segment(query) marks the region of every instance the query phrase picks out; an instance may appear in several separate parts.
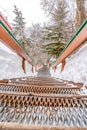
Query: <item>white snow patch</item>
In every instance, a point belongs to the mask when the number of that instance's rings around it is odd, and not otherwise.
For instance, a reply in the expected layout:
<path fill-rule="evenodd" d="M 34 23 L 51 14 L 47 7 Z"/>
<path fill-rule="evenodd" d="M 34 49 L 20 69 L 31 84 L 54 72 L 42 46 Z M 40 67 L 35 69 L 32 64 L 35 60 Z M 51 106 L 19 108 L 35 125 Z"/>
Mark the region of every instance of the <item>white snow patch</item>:
<path fill-rule="evenodd" d="M 86 85 L 87 87 L 87 45 L 85 45 L 79 49 L 79 51 L 74 54 L 68 59 L 67 60 L 64 70 L 61 72 L 60 73 L 61 69 L 61 65 L 58 65 L 57 70 L 58 71 L 54 72 L 53 71 L 51 68 L 51 73 L 53 77 L 56 77 L 64 80 L 73 81 L 76 83 L 83 83 L 85 87 Z"/>
<path fill-rule="evenodd" d="M 22 58 L 18 55 L 10 50 L 9 48 L 4 45 L 0 43 L 0 81 L 2 79 L 6 79 L 19 77 L 32 76 L 36 75 L 36 72 L 34 75 L 34 72 L 33 74 L 31 70 L 32 66 L 28 63 L 26 61 L 26 75 L 24 72 L 22 68 Z"/>
<path fill-rule="evenodd" d="M 5 45 L 4 46 L 4 41 L 3 44 L 1 40 L 0 43 L 0 52 L 2 50 L 9 53 L 10 54 L 17 54 L 14 52 Z"/>

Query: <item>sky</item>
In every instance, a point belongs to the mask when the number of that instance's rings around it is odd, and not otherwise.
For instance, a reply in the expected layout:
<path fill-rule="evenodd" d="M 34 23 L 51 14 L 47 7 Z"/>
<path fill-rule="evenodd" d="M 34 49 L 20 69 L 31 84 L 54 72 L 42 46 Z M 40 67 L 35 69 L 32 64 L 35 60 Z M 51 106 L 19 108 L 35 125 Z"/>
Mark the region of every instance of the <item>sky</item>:
<path fill-rule="evenodd" d="M 6 16 L 7 15 L 9 23 L 10 22 L 12 22 L 12 18 L 13 20 L 15 16 L 13 12 L 14 8 L 14 4 L 15 5 L 20 9 L 18 10 L 22 11 L 23 16 L 25 19 L 26 25 L 27 27 L 31 26 L 32 22 L 34 25 L 34 23 L 38 23 L 38 22 L 42 24 L 43 23 L 45 22 L 47 18 L 46 19 L 46 15 L 45 15 L 43 10 L 42 9 L 40 5 L 40 0 L 0 0 L 0 10 L 3 14 L 4 15 Z"/>

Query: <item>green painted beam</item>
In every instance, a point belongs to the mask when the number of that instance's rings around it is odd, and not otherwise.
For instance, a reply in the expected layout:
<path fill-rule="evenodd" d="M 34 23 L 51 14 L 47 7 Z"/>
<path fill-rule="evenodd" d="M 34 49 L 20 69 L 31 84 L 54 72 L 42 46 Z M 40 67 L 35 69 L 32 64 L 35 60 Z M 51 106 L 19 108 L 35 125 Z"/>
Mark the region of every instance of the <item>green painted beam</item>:
<path fill-rule="evenodd" d="M 15 41 L 21 49 L 25 52 L 27 56 L 28 56 L 32 59 L 33 63 L 34 61 L 23 48 L 20 43 L 15 37 L 12 33 L 6 26 L 2 21 L 1 19 L 0 22 L 0 23 L 5 29 L 9 34 Z"/>
<path fill-rule="evenodd" d="M 85 26 L 87 23 L 87 18 L 82 24 L 78 30 L 77 31 L 72 38 L 66 45 L 62 52 L 60 53 L 59 58 L 62 54 L 72 42 L 78 35 Z"/>

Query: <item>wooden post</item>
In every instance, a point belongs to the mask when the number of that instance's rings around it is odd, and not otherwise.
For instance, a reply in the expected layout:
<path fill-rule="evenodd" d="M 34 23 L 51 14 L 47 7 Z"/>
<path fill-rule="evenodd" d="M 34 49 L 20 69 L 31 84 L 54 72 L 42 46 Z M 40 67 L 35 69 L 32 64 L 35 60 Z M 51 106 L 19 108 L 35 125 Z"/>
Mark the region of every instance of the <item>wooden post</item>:
<path fill-rule="evenodd" d="M 52 63 L 49 63 L 49 68 L 53 67 L 52 66 Z"/>
<path fill-rule="evenodd" d="M 56 66 L 52 69 L 54 69 L 54 72 L 56 72 L 57 66 Z"/>
<path fill-rule="evenodd" d="M 25 66 L 25 60 L 26 59 L 22 58 L 22 68 L 24 72 L 25 73 L 26 73 Z"/>
<path fill-rule="evenodd" d="M 61 71 L 61 73 L 64 69 L 66 63 L 66 59 L 65 58 L 62 62 Z"/>
<path fill-rule="evenodd" d="M 32 72 L 35 73 L 35 66 L 32 66 Z"/>

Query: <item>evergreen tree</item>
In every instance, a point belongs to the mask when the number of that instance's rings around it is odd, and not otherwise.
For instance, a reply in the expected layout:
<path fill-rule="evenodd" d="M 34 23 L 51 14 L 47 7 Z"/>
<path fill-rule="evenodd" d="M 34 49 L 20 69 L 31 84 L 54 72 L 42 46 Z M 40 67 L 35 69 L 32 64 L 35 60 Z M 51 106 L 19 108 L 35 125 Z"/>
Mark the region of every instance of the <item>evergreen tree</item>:
<path fill-rule="evenodd" d="M 24 37 L 25 25 L 24 19 L 22 15 L 22 12 L 20 11 L 19 10 L 16 6 L 15 4 L 14 6 L 14 11 L 13 11 L 15 14 L 15 19 L 12 21 L 14 21 L 13 28 L 13 32 L 15 36 L 19 39 L 22 37 L 23 38 Z"/>
<path fill-rule="evenodd" d="M 50 43 L 52 44 L 48 44 L 44 46 L 43 44 L 42 49 L 43 47 L 43 52 L 48 54 L 51 60 L 51 58 L 57 59 L 63 50 L 65 46 L 65 44 L 59 43 Z"/>
<path fill-rule="evenodd" d="M 25 24 L 27 24 L 23 21 L 25 20 L 22 15 L 22 13 L 16 6 L 15 4 L 14 6 L 14 11 L 13 11 L 15 14 L 15 19 L 12 21 L 14 21 L 13 26 L 13 34 L 15 35 L 19 42 L 21 47 L 22 47 L 22 48 L 27 54 L 28 55 L 29 55 L 30 41 L 30 39 L 28 38 L 26 38 L 25 33 Z"/>
<path fill-rule="evenodd" d="M 43 59 L 47 59 L 45 58 L 47 57 L 45 53 L 42 52 L 42 48 L 41 47 L 44 42 L 42 38 L 42 33 L 43 27 L 38 23 L 36 24 L 32 24 L 32 25 L 29 29 L 29 37 L 31 42 L 31 46 L 29 52 L 30 50 L 30 53 L 36 64 L 37 64 L 38 61 L 41 61 L 42 63 Z"/>
<path fill-rule="evenodd" d="M 58 57 L 64 48 L 65 45 L 69 40 L 72 33 L 72 26 L 71 22 L 68 18 L 68 14 L 69 12 L 67 4 L 65 0 L 64 1 L 58 0 L 53 0 L 55 4 L 52 10 L 48 10 L 50 11 L 51 21 L 51 22 L 50 26 L 46 27 L 44 31 L 45 31 L 44 35 L 43 39 L 44 37 L 45 42 L 48 42 L 46 43 L 51 45 L 46 45 L 41 48 L 43 48 L 45 53 L 47 52 L 47 54 L 56 58 L 58 58 Z M 51 5 L 53 5 L 52 3 Z"/>

